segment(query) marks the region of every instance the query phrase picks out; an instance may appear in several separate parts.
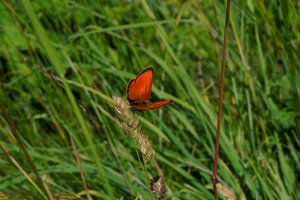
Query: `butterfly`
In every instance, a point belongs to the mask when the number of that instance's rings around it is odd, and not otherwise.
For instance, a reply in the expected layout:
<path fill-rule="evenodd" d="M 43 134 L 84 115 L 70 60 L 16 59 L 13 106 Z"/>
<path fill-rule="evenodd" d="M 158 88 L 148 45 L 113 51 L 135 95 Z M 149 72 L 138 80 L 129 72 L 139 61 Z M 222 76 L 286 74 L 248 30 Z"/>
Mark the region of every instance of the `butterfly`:
<path fill-rule="evenodd" d="M 161 100 L 154 102 L 153 103 L 149 101 L 149 96 L 150 98 L 152 84 L 153 76 L 153 69 L 150 67 L 141 72 L 136 78 L 131 80 L 128 85 L 127 90 L 127 98 L 129 102 L 131 107 L 137 110 L 151 110 L 159 108 L 167 105 L 172 103 L 174 101 L 170 100 Z"/>

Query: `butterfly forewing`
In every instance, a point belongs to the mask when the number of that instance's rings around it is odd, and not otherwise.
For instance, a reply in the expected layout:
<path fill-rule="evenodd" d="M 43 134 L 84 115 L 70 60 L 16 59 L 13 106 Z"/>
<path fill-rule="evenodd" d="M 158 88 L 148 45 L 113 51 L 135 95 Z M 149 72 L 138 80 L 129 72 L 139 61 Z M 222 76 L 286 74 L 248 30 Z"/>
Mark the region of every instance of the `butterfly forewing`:
<path fill-rule="evenodd" d="M 127 92 L 128 97 L 127 98 L 130 102 L 137 101 L 147 101 L 149 98 L 150 97 L 152 84 L 153 72 L 152 68 L 147 68 L 142 72 L 134 79 L 130 81 L 128 85 Z"/>

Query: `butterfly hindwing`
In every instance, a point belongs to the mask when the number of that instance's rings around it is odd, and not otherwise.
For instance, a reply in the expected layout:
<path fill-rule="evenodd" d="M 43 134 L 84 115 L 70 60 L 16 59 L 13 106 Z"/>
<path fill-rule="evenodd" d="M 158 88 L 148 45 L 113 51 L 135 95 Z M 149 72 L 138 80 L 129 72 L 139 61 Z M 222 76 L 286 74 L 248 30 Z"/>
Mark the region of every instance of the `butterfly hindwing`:
<path fill-rule="evenodd" d="M 131 107 L 135 108 L 133 109 L 142 110 L 151 110 L 159 108 L 169 104 L 173 102 L 172 100 L 162 100 L 160 101 L 159 101 L 147 104 L 131 104 Z"/>

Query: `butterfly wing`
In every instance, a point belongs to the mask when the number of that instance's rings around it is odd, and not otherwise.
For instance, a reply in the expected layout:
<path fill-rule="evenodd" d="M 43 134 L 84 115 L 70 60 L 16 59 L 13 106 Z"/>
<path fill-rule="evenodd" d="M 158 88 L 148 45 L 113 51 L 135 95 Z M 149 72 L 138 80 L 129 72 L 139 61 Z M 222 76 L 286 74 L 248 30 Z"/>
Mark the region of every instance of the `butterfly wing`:
<path fill-rule="evenodd" d="M 134 79 L 129 82 L 127 90 L 127 98 L 129 101 L 130 102 L 144 102 L 148 100 L 150 96 L 151 92 L 152 83 L 153 75 L 153 71 L 151 67 L 146 69 L 142 72 Z"/>
<path fill-rule="evenodd" d="M 131 104 L 131 108 L 132 107 L 137 110 L 151 110 L 159 108 L 167 105 L 172 103 L 174 101 L 170 100 L 163 100 L 155 102 L 148 104 L 142 104 L 138 103 L 134 104 L 135 103 Z"/>

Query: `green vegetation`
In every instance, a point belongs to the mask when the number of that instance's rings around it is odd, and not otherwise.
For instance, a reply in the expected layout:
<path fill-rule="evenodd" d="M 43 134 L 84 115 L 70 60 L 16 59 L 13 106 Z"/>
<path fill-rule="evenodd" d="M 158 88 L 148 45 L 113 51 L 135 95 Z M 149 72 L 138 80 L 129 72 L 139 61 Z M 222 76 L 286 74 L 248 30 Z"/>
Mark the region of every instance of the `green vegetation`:
<path fill-rule="evenodd" d="M 0 70 L 1 78 L 0 101 L 0 198 L 39 199 L 61 199 L 65 196 L 77 195 L 84 199 L 155 199 L 150 189 L 150 176 L 157 176 L 163 173 L 167 187 L 164 199 L 214 199 L 211 178 L 214 155 L 214 144 L 217 120 L 217 105 L 221 57 L 225 16 L 225 1 L 64 1 L 24 0 L 20 1 L 3 1 L 0 5 Z M 283 2 L 278 0 L 260 1 L 233 1 L 231 8 L 227 59 L 225 71 L 224 104 L 218 171 L 218 181 L 232 190 L 240 200 L 247 199 L 300 199 L 300 74 L 300 26 L 300 4 L 292 1 Z M 173 99 L 174 103 L 161 109 L 139 113 L 142 130 L 152 143 L 155 161 L 143 162 L 137 142 L 127 136 L 118 119 L 112 99 L 112 94 L 126 99 L 126 90 L 128 82 L 149 65 L 153 67 L 154 75 L 152 94 L 153 99 Z"/>

